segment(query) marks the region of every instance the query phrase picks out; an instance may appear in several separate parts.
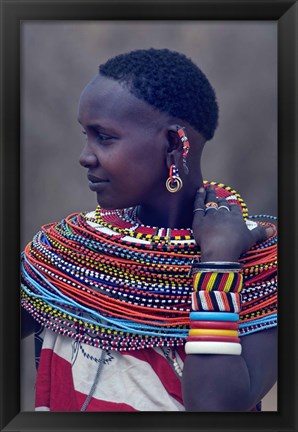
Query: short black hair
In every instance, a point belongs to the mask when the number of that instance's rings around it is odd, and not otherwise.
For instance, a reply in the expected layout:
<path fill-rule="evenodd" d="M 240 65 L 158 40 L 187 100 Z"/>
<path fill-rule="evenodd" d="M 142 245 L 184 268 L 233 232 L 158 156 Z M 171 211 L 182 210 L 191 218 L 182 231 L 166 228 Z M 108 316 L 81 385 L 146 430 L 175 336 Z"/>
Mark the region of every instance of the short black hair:
<path fill-rule="evenodd" d="M 114 79 L 125 84 L 129 91 L 138 98 L 143 100 L 157 109 L 188 122 L 193 127 L 208 141 L 212 138 L 218 123 L 218 106 L 215 92 L 204 73 L 188 58 L 183 54 L 165 49 L 151 49 L 137 50 L 118 55 L 99 66 L 99 74 Z"/>

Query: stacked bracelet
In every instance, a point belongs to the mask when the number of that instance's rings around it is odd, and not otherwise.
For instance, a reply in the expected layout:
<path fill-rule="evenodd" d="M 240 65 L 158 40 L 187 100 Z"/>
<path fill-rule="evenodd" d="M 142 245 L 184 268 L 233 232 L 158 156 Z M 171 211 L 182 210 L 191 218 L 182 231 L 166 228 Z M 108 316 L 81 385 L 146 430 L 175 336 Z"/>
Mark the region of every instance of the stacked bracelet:
<path fill-rule="evenodd" d="M 221 354 L 236 355 L 240 355 L 242 350 L 241 344 L 237 343 L 221 342 L 203 342 L 186 342 L 185 346 L 185 350 L 186 354 Z"/>
<path fill-rule="evenodd" d="M 198 336 L 189 336 L 186 338 L 186 342 L 201 341 L 215 341 L 239 343 L 240 341 L 240 337 L 226 336 L 221 336 L 205 335 L 202 335 Z"/>
<path fill-rule="evenodd" d="M 238 337 L 238 328 L 237 330 L 233 330 L 221 329 L 220 328 L 216 329 L 209 329 L 193 328 L 189 330 L 189 336 L 203 336 L 205 335 L 218 336 L 216 335 L 221 336 Z"/>
<path fill-rule="evenodd" d="M 212 291 L 235 292 L 240 292 L 241 288 L 242 288 L 243 278 L 242 274 L 237 271 L 235 272 L 230 270 L 228 271 L 222 271 L 218 272 L 209 270 L 195 273 L 193 279 L 193 287 L 194 291 Z"/>
<path fill-rule="evenodd" d="M 238 322 L 239 320 L 239 314 L 234 313 L 230 313 L 226 312 L 223 316 L 223 313 L 219 312 L 191 312 L 190 315 L 190 320 L 204 320 L 209 321 L 213 320 L 218 321 L 229 321 Z"/>
<path fill-rule="evenodd" d="M 225 312 L 229 312 L 240 313 L 241 307 L 241 296 L 239 293 L 235 293 L 214 291 L 209 291 L 194 291 L 191 298 L 192 302 L 192 311 L 208 311 Z"/>
<path fill-rule="evenodd" d="M 239 314 L 241 310 L 241 297 L 240 292 L 242 288 L 243 278 L 241 270 L 243 266 L 239 263 L 227 262 L 205 262 L 201 263 L 195 262 L 192 271 L 193 276 L 192 311 L 190 314 L 190 328 L 185 347 L 186 354 L 219 354 L 240 355 L 242 350 L 238 331 L 239 329 Z"/>
<path fill-rule="evenodd" d="M 233 271 L 233 272 L 242 270 L 243 266 L 241 263 L 237 262 L 200 262 L 196 260 L 193 261 L 191 272 L 192 270 L 192 274 L 199 272 L 208 271 Z"/>
<path fill-rule="evenodd" d="M 228 321 L 206 321 L 194 320 L 190 322 L 190 328 L 193 329 L 217 329 L 234 330 L 238 330 L 238 322 Z"/>

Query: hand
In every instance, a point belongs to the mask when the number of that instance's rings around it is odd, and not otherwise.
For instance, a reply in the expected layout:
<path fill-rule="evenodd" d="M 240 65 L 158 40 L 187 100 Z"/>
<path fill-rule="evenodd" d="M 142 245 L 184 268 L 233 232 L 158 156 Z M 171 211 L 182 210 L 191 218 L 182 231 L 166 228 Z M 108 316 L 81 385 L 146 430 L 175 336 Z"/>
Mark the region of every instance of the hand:
<path fill-rule="evenodd" d="M 194 238 L 199 246 L 201 251 L 201 261 L 230 261 L 234 262 L 238 261 L 240 256 L 249 250 L 255 243 L 265 241 L 273 232 L 272 228 L 266 229 L 259 225 L 256 228 L 249 230 L 243 218 L 240 207 L 236 204 L 229 204 L 226 199 L 217 199 L 215 189 L 210 185 L 206 191 L 203 187 L 199 189 L 196 196 L 194 206 L 193 232 Z M 222 208 L 211 208 L 206 211 L 206 205 L 212 202 Z"/>

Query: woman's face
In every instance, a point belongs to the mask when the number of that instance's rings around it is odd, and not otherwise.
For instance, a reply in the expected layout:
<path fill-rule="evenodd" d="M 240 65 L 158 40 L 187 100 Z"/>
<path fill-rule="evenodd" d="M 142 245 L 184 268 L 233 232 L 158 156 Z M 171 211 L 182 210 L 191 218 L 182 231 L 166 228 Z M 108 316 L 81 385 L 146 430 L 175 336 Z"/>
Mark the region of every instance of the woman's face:
<path fill-rule="evenodd" d="M 166 124 L 168 119 L 167 115 L 154 110 L 151 106 L 135 97 L 128 91 L 115 81 L 106 77 L 98 76 L 83 91 L 79 103 L 78 118 L 86 138 L 86 143 L 80 157 L 80 164 L 88 170 L 89 188 L 97 194 L 97 201 L 104 208 L 108 209 L 123 208 L 145 203 L 150 204 L 157 202 L 166 191 L 165 182 L 168 175 L 168 169 L 166 164 L 167 142 Z"/>

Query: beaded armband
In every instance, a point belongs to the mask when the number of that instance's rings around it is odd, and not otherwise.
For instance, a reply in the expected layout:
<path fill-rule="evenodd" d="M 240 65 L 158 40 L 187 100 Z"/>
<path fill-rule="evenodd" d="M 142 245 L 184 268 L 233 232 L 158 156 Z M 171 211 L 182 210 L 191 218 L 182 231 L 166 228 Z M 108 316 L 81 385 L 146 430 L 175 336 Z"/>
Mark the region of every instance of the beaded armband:
<path fill-rule="evenodd" d="M 213 291 L 205 291 L 202 290 L 198 291 L 194 291 L 191 298 L 192 300 L 192 311 L 204 311 L 227 312 L 231 312 L 240 313 L 241 309 L 241 297 L 240 293 Z"/>
<path fill-rule="evenodd" d="M 198 272 L 194 275 L 193 282 L 193 287 L 194 291 L 222 291 L 226 293 L 231 292 L 237 293 L 241 291 L 242 287 L 243 278 L 241 273 L 228 271 L 224 272 L 207 271 L 205 272 Z"/>

